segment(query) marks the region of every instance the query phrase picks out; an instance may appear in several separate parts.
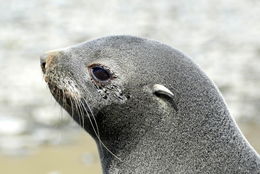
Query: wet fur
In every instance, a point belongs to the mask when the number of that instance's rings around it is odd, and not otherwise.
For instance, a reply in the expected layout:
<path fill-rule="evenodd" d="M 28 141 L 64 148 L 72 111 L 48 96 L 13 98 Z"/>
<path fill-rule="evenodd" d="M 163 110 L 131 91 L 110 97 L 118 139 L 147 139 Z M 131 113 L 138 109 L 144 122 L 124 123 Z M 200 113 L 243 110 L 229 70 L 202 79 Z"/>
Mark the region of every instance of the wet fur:
<path fill-rule="evenodd" d="M 50 89 L 56 99 L 70 114 L 97 142 L 104 173 L 136 173 L 140 174 L 155 173 L 251 173 L 260 173 L 260 162 L 259 157 L 243 136 L 231 116 L 221 95 L 216 87 L 192 60 L 179 51 L 158 42 L 130 36 L 111 36 L 87 42 L 62 50 L 54 63 L 52 76 L 50 70 L 45 74 L 51 79 L 49 83 Z M 97 63 L 104 64 L 116 74 L 116 78 L 106 85 L 100 85 L 94 82 L 87 70 L 88 66 Z M 175 96 L 177 111 L 170 102 L 153 94 L 151 87 L 155 84 L 161 84 L 167 87 Z M 69 78 L 64 84 L 64 79 Z"/>

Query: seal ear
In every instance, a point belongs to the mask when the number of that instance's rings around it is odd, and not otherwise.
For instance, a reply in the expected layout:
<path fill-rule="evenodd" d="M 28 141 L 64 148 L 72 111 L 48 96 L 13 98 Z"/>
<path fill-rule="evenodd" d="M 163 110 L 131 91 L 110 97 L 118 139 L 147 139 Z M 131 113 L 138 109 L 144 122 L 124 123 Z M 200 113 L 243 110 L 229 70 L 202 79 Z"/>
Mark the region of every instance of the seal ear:
<path fill-rule="evenodd" d="M 153 92 L 153 95 L 154 93 L 157 97 L 162 98 L 170 102 L 175 110 L 178 111 L 177 105 L 175 101 L 175 96 L 169 89 L 164 86 L 160 84 L 156 84 L 155 85 L 154 84 L 152 88 Z"/>

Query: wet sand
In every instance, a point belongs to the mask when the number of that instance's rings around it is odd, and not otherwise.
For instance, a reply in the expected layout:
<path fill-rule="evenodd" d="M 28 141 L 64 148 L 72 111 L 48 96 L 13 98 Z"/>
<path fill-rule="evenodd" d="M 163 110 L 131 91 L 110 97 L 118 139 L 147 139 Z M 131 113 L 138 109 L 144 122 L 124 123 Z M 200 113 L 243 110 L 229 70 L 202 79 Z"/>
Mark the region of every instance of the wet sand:
<path fill-rule="evenodd" d="M 260 127 L 259 123 L 253 122 L 246 123 L 244 122 L 239 122 L 238 124 L 242 132 L 249 142 L 255 149 L 259 154 L 260 152 Z"/>
<path fill-rule="evenodd" d="M 69 145 L 45 146 L 40 146 L 32 155 L 24 157 L 20 157 L 0 156 L 0 167 L 1 173 L 6 174 L 17 174 L 15 173 L 24 174 L 100 174 L 101 170 L 99 161 L 95 142 L 86 134 L 82 132 L 82 135 L 79 136 L 77 142 Z"/>

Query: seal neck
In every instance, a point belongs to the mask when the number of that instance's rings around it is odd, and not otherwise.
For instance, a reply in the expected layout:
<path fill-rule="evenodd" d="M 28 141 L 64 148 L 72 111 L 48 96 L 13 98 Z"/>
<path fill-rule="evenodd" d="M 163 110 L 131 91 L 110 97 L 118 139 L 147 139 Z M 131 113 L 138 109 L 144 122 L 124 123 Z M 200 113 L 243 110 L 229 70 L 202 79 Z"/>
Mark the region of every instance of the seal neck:
<path fill-rule="evenodd" d="M 162 114 L 158 113 L 142 115 L 143 120 L 138 122 L 133 120 L 127 123 L 130 125 L 122 125 L 118 124 L 102 126 L 100 130 L 101 139 L 106 146 L 106 149 L 97 141 L 100 156 L 104 173 L 166 173 L 170 171 L 180 172 L 207 173 L 216 173 L 220 172 L 227 173 L 256 172 L 260 170 L 260 161 L 258 156 L 245 139 L 229 114 L 228 109 L 218 109 L 218 107 L 213 108 L 215 114 L 210 115 L 202 110 L 199 115 L 186 115 L 187 108 L 180 108 L 180 112 L 176 114 L 172 112 Z M 107 127 L 113 128 L 107 131 Z M 108 113 L 107 117 L 111 117 Z M 110 153 L 107 148 L 111 151 Z"/>

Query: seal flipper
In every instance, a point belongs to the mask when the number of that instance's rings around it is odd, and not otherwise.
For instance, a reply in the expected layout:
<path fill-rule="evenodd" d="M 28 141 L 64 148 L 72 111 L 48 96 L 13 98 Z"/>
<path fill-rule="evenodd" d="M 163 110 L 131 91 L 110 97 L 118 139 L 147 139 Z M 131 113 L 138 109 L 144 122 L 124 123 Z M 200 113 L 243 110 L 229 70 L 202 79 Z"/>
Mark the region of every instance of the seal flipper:
<path fill-rule="evenodd" d="M 175 95 L 167 88 L 163 85 L 159 84 L 155 84 L 154 86 L 153 84 L 152 91 L 153 89 L 153 94 L 154 94 L 158 97 L 165 99 L 170 102 L 175 110 L 178 111 L 178 109 L 177 105 L 175 101 Z"/>

